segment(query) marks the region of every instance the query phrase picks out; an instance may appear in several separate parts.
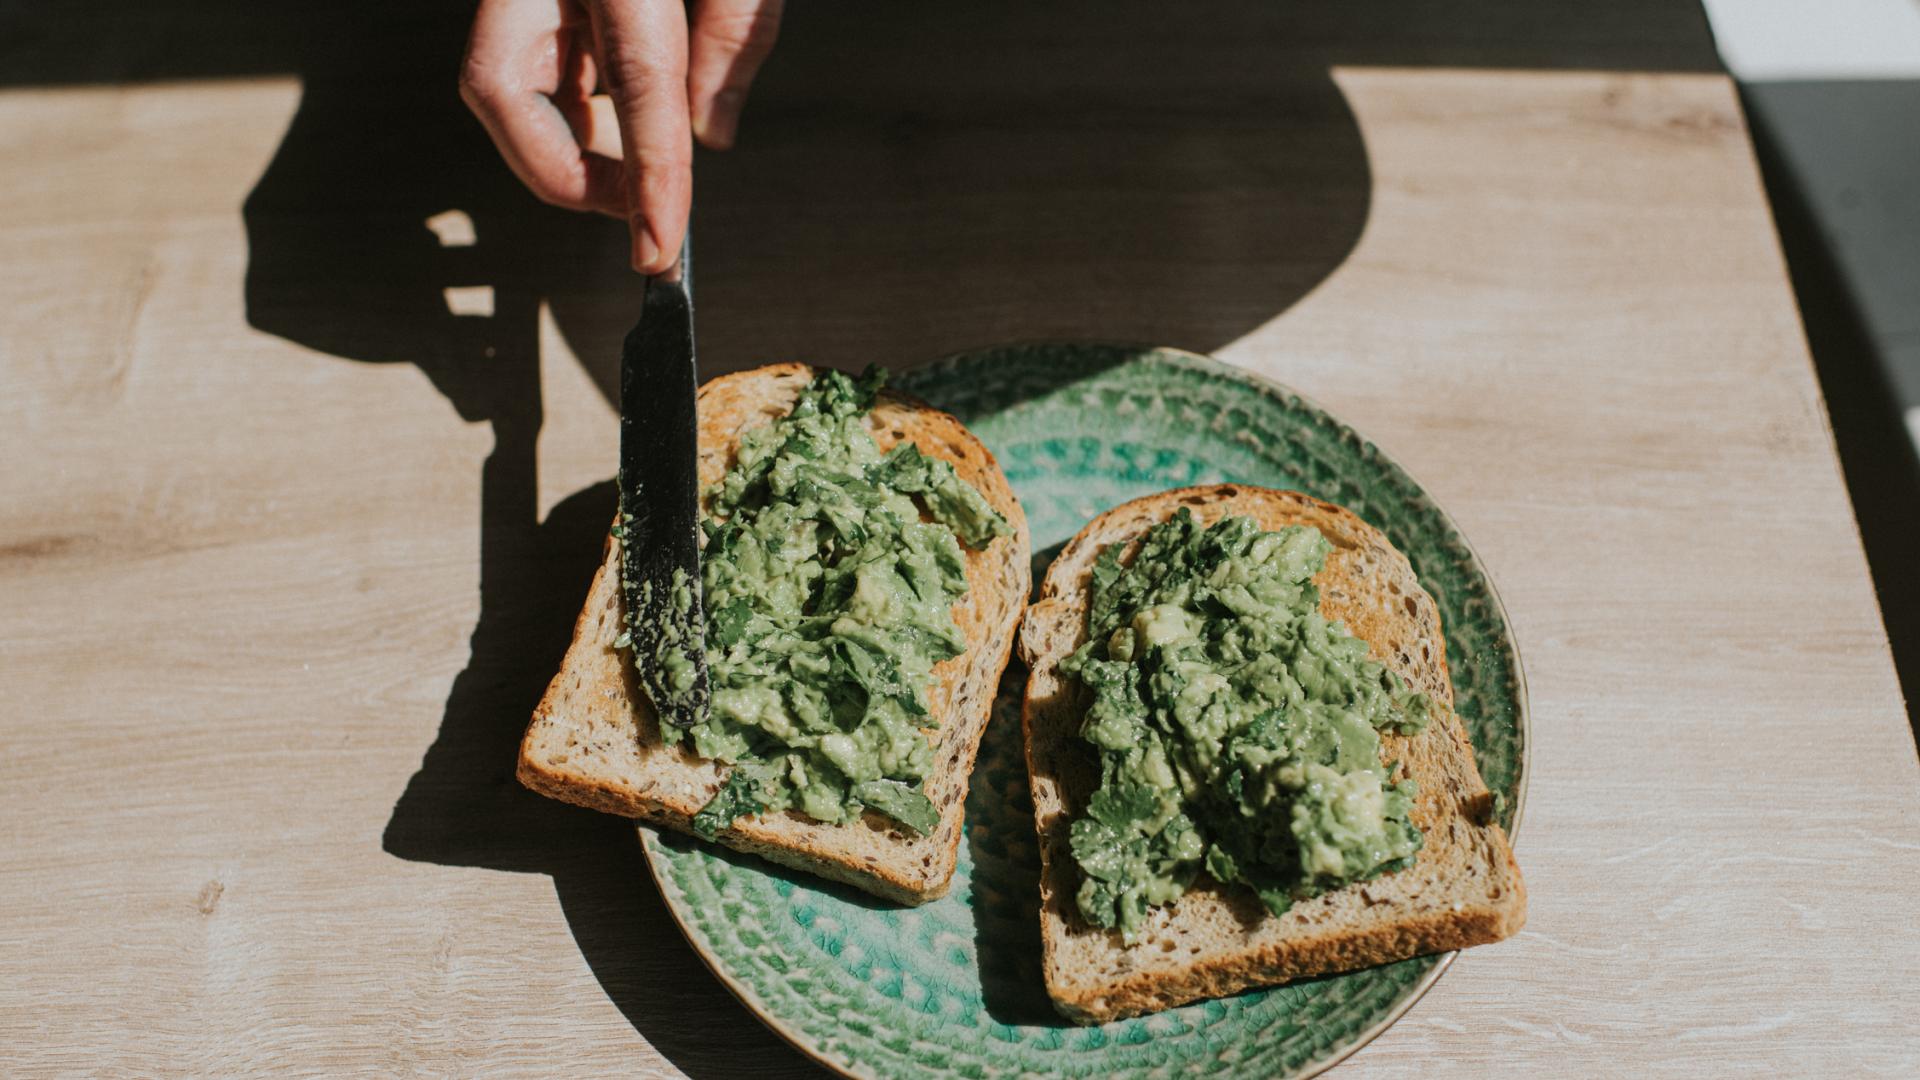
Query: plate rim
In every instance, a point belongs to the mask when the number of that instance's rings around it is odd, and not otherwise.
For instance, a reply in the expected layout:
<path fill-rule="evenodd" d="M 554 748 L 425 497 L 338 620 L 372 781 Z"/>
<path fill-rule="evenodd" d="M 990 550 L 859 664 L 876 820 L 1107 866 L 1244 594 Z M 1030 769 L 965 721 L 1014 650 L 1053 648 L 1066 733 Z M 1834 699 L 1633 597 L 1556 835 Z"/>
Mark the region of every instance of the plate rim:
<path fill-rule="evenodd" d="M 985 345 L 947 353 L 901 370 L 914 371 L 957 364 L 973 357 L 1047 347 L 1115 350 L 1136 353 L 1138 359 L 1169 361 L 1234 381 L 1284 406 L 1287 395 L 1373 448 L 1383 461 L 1406 477 L 1464 551 L 1467 561 L 1485 584 L 1509 657 L 1515 692 L 1515 728 L 1521 739 L 1512 817 L 1505 828 L 1510 844 L 1515 844 L 1530 788 L 1534 744 L 1529 690 L 1523 661 L 1508 610 L 1490 570 L 1450 512 L 1401 460 L 1307 394 L 1258 372 L 1193 350 L 1114 339 L 1040 338 Z M 836 1074 L 856 1080 L 879 1080 L 869 1064 L 857 1061 L 845 1063 L 829 1059 L 767 1007 L 752 988 L 718 966 L 711 945 L 681 916 L 679 891 L 662 870 L 655 852 L 663 849 L 660 829 L 640 822 L 635 827 L 648 870 L 676 927 L 707 969 L 768 1029 L 810 1060 Z M 1436 962 L 1382 1017 L 1333 1054 L 1292 1075 L 1307 1080 L 1337 1066 L 1370 1044 L 1420 1002 L 1453 964 L 1461 950 L 1432 954 Z"/>

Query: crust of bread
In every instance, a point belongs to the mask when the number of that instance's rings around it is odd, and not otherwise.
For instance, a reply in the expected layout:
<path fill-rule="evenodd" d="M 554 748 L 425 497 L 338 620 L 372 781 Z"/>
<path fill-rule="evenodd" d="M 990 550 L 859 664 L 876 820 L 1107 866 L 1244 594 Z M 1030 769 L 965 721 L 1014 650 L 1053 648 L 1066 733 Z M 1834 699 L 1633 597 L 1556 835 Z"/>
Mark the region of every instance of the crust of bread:
<path fill-rule="evenodd" d="M 1502 940 L 1523 926 L 1525 887 L 1453 704 L 1438 609 L 1405 559 L 1380 532 L 1349 511 L 1302 494 L 1235 484 L 1168 491 L 1125 504 L 1091 521 L 1055 558 L 1022 629 L 1021 652 L 1031 670 L 1023 711 L 1025 743 L 1040 842 L 1043 964 L 1048 991 L 1062 1015 L 1083 1023 L 1104 1022 L 1256 987 Z M 1382 735 L 1382 760 L 1419 784 L 1413 818 L 1426 839 L 1413 867 L 1300 902 L 1282 916 L 1270 915 L 1248 889 L 1222 886 L 1208 878 L 1175 902 L 1154 910 L 1135 945 L 1085 922 L 1074 901 L 1081 877 L 1068 848 L 1068 829 L 1099 782 L 1095 754 L 1077 735 L 1088 701 L 1078 681 L 1059 673 L 1058 664 L 1085 640 L 1092 562 L 1110 544 L 1131 542 L 1184 507 L 1206 523 L 1230 514 L 1251 516 L 1266 530 L 1296 524 L 1316 526 L 1334 547 L 1317 579 L 1321 612 L 1370 644 L 1371 655 L 1430 696 L 1437 708 L 1418 736 Z"/>
<path fill-rule="evenodd" d="M 964 549 L 969 590 L 953 613 L 968 642 L 967 652 L 936 665 L 928 705 L 939 726 L 929 733 L 935 760 L 925 791 L 942 815 L 931 835 L 918 836 L 871 810 L 858 822 L 832 826 L 793 812 L 742 818 L 717 838 L 727 846 L 905 903 L 921 903 L 945 894 L 956 864 L 968 779 L 1030 588 L 1030 540 L 1024 514 L 992 454 L 955 418 L 906 395 L 884 390 L 865 424 L 883 450 L 910 440 L 924 453 L 948 461 L 1014 527 L 1014 536 L 996 538 L 982 552 Z M 724 780 L 725 766 L 662 743 L 657 719 L 623 654 L 612 647 L 623 622 L 616 547 L 610 537 L 560 668 L 534 713 L 521 746 L 517 775 L 525 786 L 553 798 L 683 831 Z M 718 377 L 701 386 L 698 396 L 699 477 L 703 488 L 716 483 L 733 462 L 740 435 L 787 413 L 816 371 L 805 364 L 779 364 Z"/>

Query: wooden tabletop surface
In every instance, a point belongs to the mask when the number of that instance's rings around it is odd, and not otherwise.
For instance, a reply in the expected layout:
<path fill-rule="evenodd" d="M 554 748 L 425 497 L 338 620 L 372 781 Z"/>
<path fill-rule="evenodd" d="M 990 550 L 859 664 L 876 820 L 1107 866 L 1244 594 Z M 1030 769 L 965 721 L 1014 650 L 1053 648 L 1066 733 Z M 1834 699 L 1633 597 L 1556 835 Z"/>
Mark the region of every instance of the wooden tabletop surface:
<path fill-rule="evenodd" d="M 1462 957 L 1429 996 L 1342 1070 L 1390 1076 L 1920 1072 L 1920 769 L 1734 87 L 1700 60 L 1696 10 L 1510 4 L 1456 26 L 1403 4 L 1365 17 L 1247 9 L 1161 26 L 1150 9 L 975 13 L 947 24 L 878 6 L 797 13 L 748 113 L 741 149 L 697 165 L 702 349 L 711 371 L 780 359 L 908 364 L 968 345 L 1044 336 L 1146 340 L 1207 351 L 1305 391 L 1402 460 L 1457 519 L 1504 593 L 1532 688 L 1532 776 L 1517 852 L 1532 900 L 1524 933 Z M 463 5 L 356 6 L 357 22 L 223 5 L 9 15 L 0 60 L 0 1042 L 6 1072 L 792 1075 L 812 1067 L 759 1026 L 705 971 L 668 919 L 628 826 L 520 791 L 510 773 L 518 732 L 564 644 L 609 512 L 617 430 L 606 388 L 636 297 L 618 225 L 540 208 L 514 185 L 452 95 Z"/>

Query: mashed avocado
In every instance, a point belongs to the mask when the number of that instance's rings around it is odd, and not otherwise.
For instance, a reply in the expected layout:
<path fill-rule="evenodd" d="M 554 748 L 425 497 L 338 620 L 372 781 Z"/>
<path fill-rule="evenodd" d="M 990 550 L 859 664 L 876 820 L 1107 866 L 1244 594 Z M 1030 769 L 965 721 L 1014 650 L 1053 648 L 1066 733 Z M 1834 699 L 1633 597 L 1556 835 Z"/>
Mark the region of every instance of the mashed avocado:
<path fill-rule="evenodd" d="M 1094 694 L 1080 734 L 1099 754 L 1102 782 L 1070 829 L 1070 851 L 1086 876 L 1076 898 L 1086 919 L 1134 941 L 1150 907 L 1177 899 L 1203 870 L 1222 883 L 1245 883 L 1277 915 L 1297 900 L 1409 865 L 1423 840 L 1409 818 L 1415 784 L 1392 782 L 1380 759 L 1379 730 L 1413 733 L 1426 722 L 1429 701 L 1368 655 L 1368 645 L 1319 615 L 1315 577 L 1332 547 L 1318 530 L 1300 525 L 1265 533 L 1248 517 L 1227 517 L 1203 529 L 1185 509 L 1147 532 L 1130 564 L 1121 565 L 1122 544 L 1107 547 L 1093 568 L 1088 642 L 1061 665 Z"/>
<path fill-rule="evenodd" d="M 848 822 L 870 807 L 923 834 L 937 825 L 938 812 L 921 789 L 932 755 L 924 729 L 935 726 L 926 698 L 932 665 L 963 652 L 967 644 L 950 611 L 967 588 L 961 542 L 977 549 L 1012 529 L 946 461 L 927 457 L 908 441 L 883 454 L 863 426 L 885 374 L 873 367 L 858 380 L 828 370 L 803 390 L 791 413 L 742 436 L 734 466 L 708 494 L 701 586 L 707 617 L 706 654 L 713 691 L 709 719 L 690 728 L 661 727 L 671 745 L 689 739 L 696 754 L 734 764 L 728 780 L 694 820 L 695 831 L 710 837 L 741 815 L 793 809 L 825 822 Z"/>

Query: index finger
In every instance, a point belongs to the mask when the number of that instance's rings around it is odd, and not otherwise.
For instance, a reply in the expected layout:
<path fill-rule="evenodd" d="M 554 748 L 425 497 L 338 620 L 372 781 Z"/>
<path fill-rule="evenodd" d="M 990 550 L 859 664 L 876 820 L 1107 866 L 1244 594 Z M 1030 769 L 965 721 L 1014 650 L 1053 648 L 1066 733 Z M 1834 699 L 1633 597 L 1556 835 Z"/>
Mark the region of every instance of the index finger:
<path fill-rule="evenodd" d="M 623 180 L 632 239 L 632 263 L 636 271 L 651 274 L 665 271 L 678 255 L 690 208 L 692 143 L 686 85 L 687 63 L 687 20 L 681 0 L 603 0 L 590 8 L 599 45 L 601 82 L 614 103 L 623 144 Z"/>

